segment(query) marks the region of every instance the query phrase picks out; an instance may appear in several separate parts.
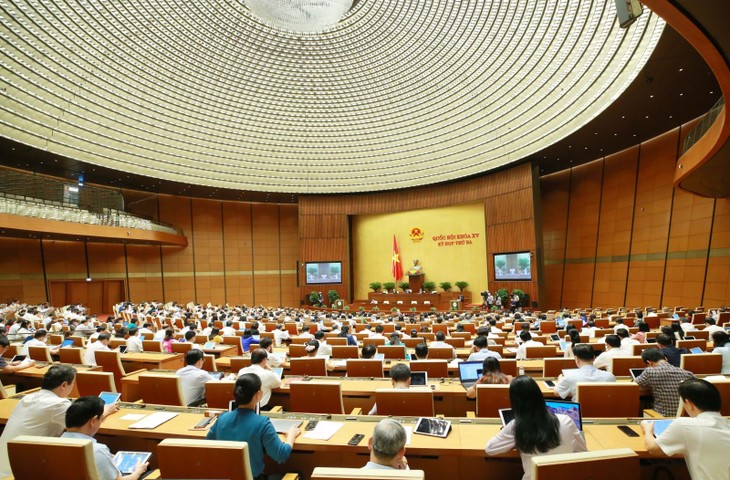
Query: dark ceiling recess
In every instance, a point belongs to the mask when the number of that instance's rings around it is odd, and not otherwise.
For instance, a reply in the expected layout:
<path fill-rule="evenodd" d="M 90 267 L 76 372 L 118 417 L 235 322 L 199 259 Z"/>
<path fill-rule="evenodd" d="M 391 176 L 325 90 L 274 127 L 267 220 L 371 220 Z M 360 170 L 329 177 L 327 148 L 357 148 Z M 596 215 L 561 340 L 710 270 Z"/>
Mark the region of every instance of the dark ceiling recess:
<path fill-rule="evenodd" d="M 667 26 L 651 58 L 637 78 L 629 87 L 609 108 L 588 124 L 559 142 L 523 160 L 538 162 L 541 176 L 591 161 L 622 150 L 670 130 L 706 113 L 719 98 L 720 92 L 713 74 L 700 56 L 679 34 Z M 92 165 L 56 155 L 6 139 L 0 139 L 0 164 L 29 171 L 42 173 L 76 181 L 82 174 L 86 183 L 157 193 L 226 200 L 277 203 L 297 203 L 298 195 L 273 192 L 257 192 L 214 188 L 180 183 L 127 173 Z"/>

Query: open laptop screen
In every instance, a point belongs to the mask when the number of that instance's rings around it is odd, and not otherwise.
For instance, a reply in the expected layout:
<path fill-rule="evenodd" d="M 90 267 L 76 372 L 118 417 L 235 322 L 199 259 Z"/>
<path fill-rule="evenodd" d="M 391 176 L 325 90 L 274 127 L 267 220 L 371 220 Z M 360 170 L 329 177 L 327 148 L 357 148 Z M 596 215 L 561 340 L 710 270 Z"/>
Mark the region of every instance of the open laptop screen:
<path fill-rule="evenodd" d="M 567 401 L 546 400 L 546 405 L 549 410 L 556 414 L 561 414 L 570 417 L 575 423 L 578 429 L 582 431 L 582 416 L 581 414 L 580 403 Z"/>
<path fill-rule="evenodd" d="M 482 374 L 483 370 L 483 362 L 479 361 L 474 361 L 470 362 L 461 362 L 458 364 L 459 370 L 459 374 L 461 382 L 474 382 L 480 378 Z"/>

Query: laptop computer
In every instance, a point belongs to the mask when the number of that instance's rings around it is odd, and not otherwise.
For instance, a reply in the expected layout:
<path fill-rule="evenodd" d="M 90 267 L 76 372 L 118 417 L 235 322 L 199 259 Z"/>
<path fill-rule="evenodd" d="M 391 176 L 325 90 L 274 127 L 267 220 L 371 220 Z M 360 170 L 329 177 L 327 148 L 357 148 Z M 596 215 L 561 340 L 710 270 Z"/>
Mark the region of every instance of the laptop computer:
<path fill-rule="evenodd" d="M 633 380 L 635 381 L 637 377 L 639 377 L 641 374 L 645 369 L 643 368 L 631 368 L 630 367 L 629 372 Z"/>
<path fill-rule="evenodd" d="M 427 386 L 427 372 L 423 371 L 413 371 L 410 376 L 411 382 L 411 386 Z"/>
<path fill-rule="evenodd" d="M 69 347 L 74 345 L 74 340 L 72 339 L 66 339 L 62 341 L 61 348 Z"/>
<path fill-rule="evenodd" d="M 128 346 L 126 345 L 120 345 L 119 348 L 119 352 L 122 353 L 126 353 Z"/>
<path fill-rule="evenodd" d="M 481 376 L 483 371 L 483 362 L 479 361 L 467 361 L 458 363 L 460 382 L 466 388 L 471 388 Z"/>

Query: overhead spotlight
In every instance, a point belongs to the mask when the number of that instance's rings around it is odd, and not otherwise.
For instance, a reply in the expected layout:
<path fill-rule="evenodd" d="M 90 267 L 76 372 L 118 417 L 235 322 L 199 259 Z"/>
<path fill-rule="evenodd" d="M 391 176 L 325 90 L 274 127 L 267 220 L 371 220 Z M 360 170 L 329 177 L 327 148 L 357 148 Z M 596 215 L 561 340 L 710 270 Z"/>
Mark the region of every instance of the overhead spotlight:
<path fill-rule="evenodd" d="M 252 13 L 271 26 L 284 30 L 303 33 L 312 33 L 321 32 L 336 25 L 352 6 L 353 0 L 244 0 L 244 4 L 249 8 Z"/>
<path fill-rule="evenodd" d="M 639 16 L 643 13 L 643 8 L 639 0 L 615 0 L 618 20 L 621 28 L 627 28 L 634 23 Z"/>

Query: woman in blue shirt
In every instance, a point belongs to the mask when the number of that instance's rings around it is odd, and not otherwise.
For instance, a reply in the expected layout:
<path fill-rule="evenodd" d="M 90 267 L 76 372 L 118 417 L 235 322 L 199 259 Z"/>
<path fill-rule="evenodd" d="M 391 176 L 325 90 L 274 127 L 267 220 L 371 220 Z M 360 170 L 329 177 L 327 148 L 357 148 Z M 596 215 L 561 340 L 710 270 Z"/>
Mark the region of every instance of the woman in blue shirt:
<path fill-rule="evenodd" d="M 237 407 L 234 411 L 221 414 L 205 437 L 210 440 L 243 441 L 248 443 L 249 455 L 252 473 L 255 479 L 262 477 L 264 469 L 264 451 L 275 461 L 280 464 L 284 463 L 290 456 L 295 439 L 300 433 L 299 428 L 293 427 L 288 431 L 285 442 L 281 441 L 268 417 L 257 414 L 255 410 L 263 395 L 261 388 L 262 384 L 260 378 L 255 374 L 250 373 L 239 376 L 235 384 L 234 395 Z"/>
<path fill-rule="evenodd" d="M 358 343 L 356 339 L 353 335 L 349 334 L 349 326 L 343 325 L 339 334 L 338 337 L 343 337 L 347 339 L 347 345 L 353 345 L 357 347 Z"/>

